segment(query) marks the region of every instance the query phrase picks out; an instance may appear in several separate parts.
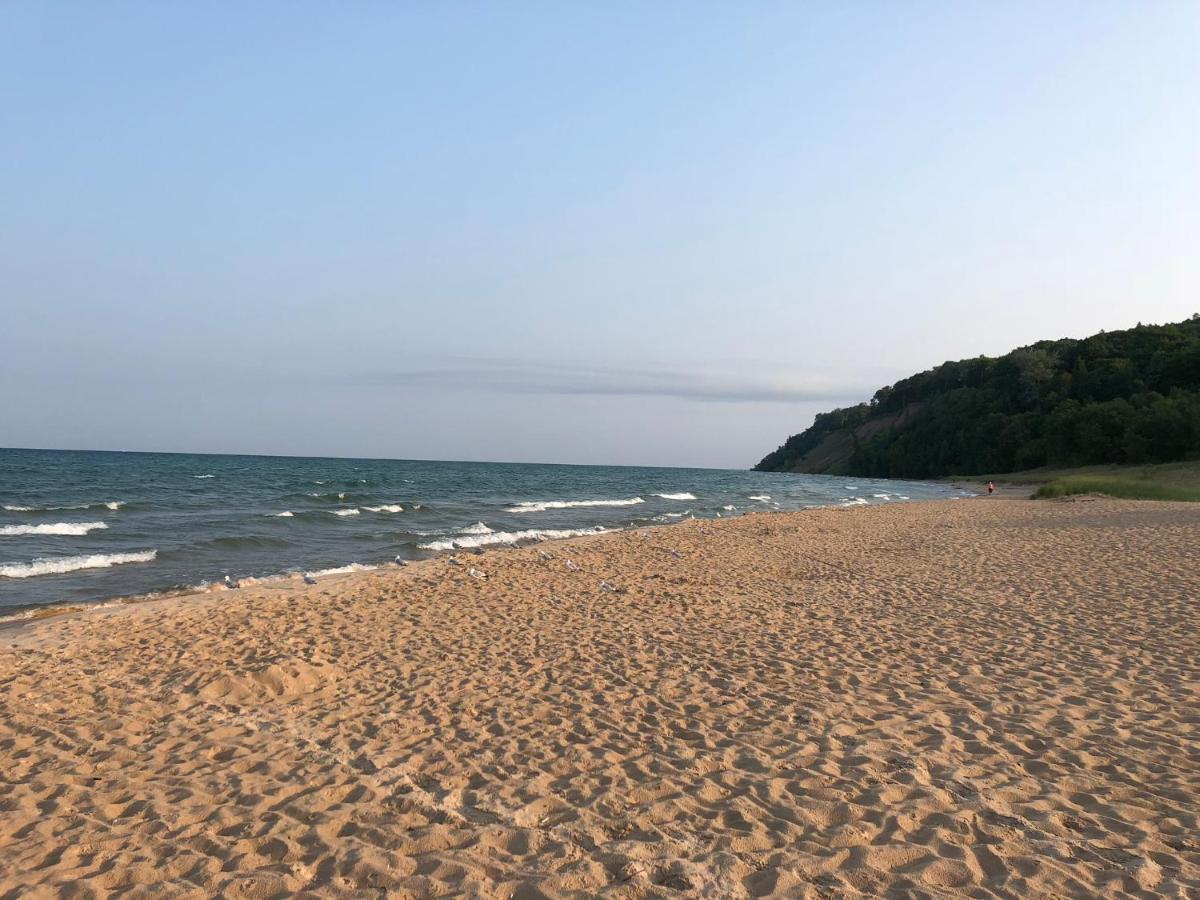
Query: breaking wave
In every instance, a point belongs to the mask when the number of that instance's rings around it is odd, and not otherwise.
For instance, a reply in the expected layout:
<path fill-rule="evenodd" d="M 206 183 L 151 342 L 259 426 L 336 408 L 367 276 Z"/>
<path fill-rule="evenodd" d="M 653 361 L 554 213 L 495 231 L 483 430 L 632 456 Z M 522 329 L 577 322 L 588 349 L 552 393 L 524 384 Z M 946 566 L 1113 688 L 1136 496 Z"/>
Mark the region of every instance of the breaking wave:
<path fill-rule="evenodd" d="M 83 510 L 102 507 L 115 511 L 125 505 L 124 501 L 110 501 L 104 502 L 69 505 L 40 507 L 12 505 L 4 505 L 3 510 L 14 512 L 42 512 L 72 510 Z"/>
<path fill-rule="evenodd" d="M 13 563 L 0 566 L 0 577 L 23 578 L 52 574 L 61 574 L 84 569 L 105 568 L 122 564 L 153 561 L 157 555 L 156 549 L 138 552 L 88 555 L 52 558 L 40 558 L 27 563 Z"/>
<path fill-rule="evenodd" d="M 687 492 L 681 492 L 679 493 L 660 493 L 653 495 L 657 497 L 668 500 L 678 500 L 682 501 L 693 500 L 699 499 L 694 494 Z"/>
<path fill-rule="evenodd" d="M 340 574 L 347 574 L 355 572 L 375 570 L 379 566 L 356 563 L 352 563 L 343 566 L 320 570 L 309 572 L 312 577 L 317 577 Z"/>
<path fill-rule="evenodd" d="M 605 500 L 549 501 L 525 501 L 505 510 L 514 513 L 521 513 L 540 512 L 552 509 L 563 509 L 585 507 L 618 507 L 635 505 L 645 503 L 644 499 L 640 496 L 627 499 Z"/>
<path fill-rule="evenodd" d="M 378 513 L 397 513 L 405 511 L 402 506 L 398 504 L 384 504 L 386 505 L 374 506 L 364 506 L 363 508 L 368 511 Z"/>
<path fill-rule="evenodd" d="M 525 541 L 539 541 L 598 534 L 604 533 L 606 529 L 596 526 L 591 528 L 546 530 L 535 529 L 512 532 L 494 532 L 464 535 L 419 545 L 421 549 L 438 551 L 473 548 L 500 544 L 510 545 Z"/>
<path fill-rule="evenodd" d="M 330 511 L 333 515 L 345 517 L 346 516 L 356 516 L 360 514 L 360 510 L 357 508 L 350 508 L 348 509 L 344 509 L 332 510 Z"/>
<path fill-rule="evenodd" d="M 107 529 L 107 524 L 103 522 L 90 522 L 88 523 L 60 523 L 33 525 L 13 525 L 0 527 L 0 536 L 45 535 L 80 536 L 94 530 Z"/>

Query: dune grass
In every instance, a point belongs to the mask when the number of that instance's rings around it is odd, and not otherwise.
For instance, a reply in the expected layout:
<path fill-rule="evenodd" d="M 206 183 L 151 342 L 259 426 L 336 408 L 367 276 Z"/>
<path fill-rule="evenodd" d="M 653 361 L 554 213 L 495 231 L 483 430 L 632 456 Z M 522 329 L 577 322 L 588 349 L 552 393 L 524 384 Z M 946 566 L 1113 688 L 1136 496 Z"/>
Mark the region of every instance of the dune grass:
<path fill-rule="evenodd" d="M 1136 476 L 1106 475 L 1072 475 L 1056 479 L 1040 486 L 1034 495 L 1037 498 L 1050 498 L 1082 494 L 1100 494 L 1118 498 L 1175 501 L 1200 501 L 1200 489 Z"/>
<path fill-rule="evenodd" d="M 1200 459 L 1175 463 L 1129 466 L 1092 466 L 1069 469 L 1039 469 L 990 475 L 975 475 L 966 480 L 976 483 L 992 480 L 1000 484 L 1011 484 L 1037 486 L 1035 497 L 1048 498 L 1091 493 L 1129 499 L 1143 499 L 1177 501 L 1200 501 Z"/>

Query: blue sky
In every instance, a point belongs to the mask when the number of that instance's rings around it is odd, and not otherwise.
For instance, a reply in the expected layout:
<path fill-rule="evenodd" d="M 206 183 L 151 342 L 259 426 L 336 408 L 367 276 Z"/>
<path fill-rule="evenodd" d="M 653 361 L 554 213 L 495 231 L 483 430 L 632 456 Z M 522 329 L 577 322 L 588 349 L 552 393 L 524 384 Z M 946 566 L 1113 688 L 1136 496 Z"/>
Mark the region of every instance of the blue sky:
<path fill-rule="evenodd" d="M 0 445 L 747 467 L 826 408 L 867 398 L 876 387 L 951 358 L 1001 353 L 1025 342 L 1187 317 L 1200 303 L 1200 5 L 1193 2 L 709 4 L 697 3 L 4 4 L 0 25 Z"/>

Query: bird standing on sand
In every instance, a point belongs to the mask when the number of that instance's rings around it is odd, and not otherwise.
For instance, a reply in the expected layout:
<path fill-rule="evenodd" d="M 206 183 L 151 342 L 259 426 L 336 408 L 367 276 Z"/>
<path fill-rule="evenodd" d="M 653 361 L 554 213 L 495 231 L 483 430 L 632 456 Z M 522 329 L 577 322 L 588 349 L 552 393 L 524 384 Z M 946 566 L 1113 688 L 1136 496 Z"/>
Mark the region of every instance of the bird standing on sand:
<path fill-rule="evenodd" d="M 407 566 L 408 562 L 401 557 L 402 556 L 397 555 L 394 560 L 396 565 L 402 567 Z"/>
<path fill-rule="evenodd" d="M 567 569 L 573 571 L 579 568 L 571 559 L 567 559 L 565 564 Z"/>
<path fill-rule="evenodd" d="M 224 583 L 227 588 L 232 589 L 237 589 L 240 585 L 238 581 L 233 579 L 228 574 L 224 576 Z"/>
<path fill-rule="evenodd" d="M 315 577 L 308 573 L 303 573 L 303 579 L 304 583 L 308 585 L 316 585 L 317 581 Z"/>

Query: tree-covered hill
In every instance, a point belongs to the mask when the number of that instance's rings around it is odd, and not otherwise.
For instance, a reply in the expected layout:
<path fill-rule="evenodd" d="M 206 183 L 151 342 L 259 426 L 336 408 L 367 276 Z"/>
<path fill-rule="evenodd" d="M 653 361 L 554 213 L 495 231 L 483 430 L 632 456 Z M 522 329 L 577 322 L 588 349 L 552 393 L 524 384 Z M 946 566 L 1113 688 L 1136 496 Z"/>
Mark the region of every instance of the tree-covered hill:
<path fill-rule="evenodd" d="M 1097 334 L 1081 340 L 1043 341 L 996 358 L 983 357 L 947 363 L 878 390 L 870 402 L 818 415 L 810 429 L 791 437 L 754 467 L 758 470 L 917 478 L 1019 470 L 1049 465 L 1062 466 L 1173 461 L 1200 454 L 1200 314 L 1183 322 Z"/>

